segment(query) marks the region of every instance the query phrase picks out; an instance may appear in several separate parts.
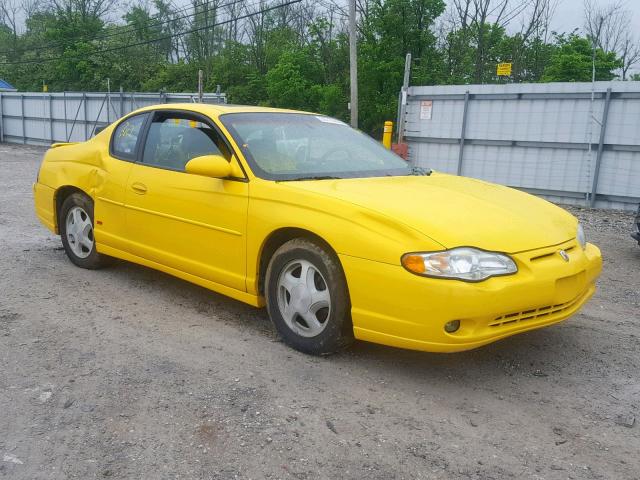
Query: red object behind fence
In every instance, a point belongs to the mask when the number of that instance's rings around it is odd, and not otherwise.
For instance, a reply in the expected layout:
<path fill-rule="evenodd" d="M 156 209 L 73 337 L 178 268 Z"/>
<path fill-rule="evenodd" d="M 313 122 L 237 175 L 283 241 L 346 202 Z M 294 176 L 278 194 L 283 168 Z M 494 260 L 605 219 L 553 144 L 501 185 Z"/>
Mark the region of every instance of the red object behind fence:
<path fill-rule="evenodd" d="M 408 144 L 404 143 L 400 143 L 398 144 L 394 143 L 393 145 L 392 143 L 392 151 L 401 157 L 405 160 L 408 160 Z"/>

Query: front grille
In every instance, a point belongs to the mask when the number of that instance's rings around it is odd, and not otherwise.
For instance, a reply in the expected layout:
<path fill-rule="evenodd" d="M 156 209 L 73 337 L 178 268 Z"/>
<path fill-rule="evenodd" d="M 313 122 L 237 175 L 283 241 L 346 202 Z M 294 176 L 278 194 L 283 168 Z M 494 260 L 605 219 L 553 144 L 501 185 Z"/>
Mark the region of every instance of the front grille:
<path fill-rule="evenodd" d="M 560 304 L 541 307 L 524 311 L 505 314 L 495 318 L 489 325 L 491 327 L 499 327 L 521 322 L 542 319 L 550 319 L 551 317 L 558 316 L 563 312 L 570 309 L 582 300 L 586 292 L 581 294 L 573 300 Z"/>

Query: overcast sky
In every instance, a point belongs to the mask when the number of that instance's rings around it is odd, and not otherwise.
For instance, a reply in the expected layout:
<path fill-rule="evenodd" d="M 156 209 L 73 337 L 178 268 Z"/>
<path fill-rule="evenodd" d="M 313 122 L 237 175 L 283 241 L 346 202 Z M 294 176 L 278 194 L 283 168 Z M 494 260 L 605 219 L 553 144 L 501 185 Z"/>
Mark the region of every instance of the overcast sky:
<path fill-rule="evenodd" d="M 584 24 L 584 0 L 557 0 L 558 3 L 551 24 L 551 29 L 560 32 L 569 32 L 576 28 L 582 29 Z M 605 6 L 621 1 L 625 9 L 630 13 L 632 30 L 640 41 L 640 0 L 592 0 L 599 5 Z M 172 3 L 180 7 L 189 6 L 192 0 L 174 0 Z M 122 13 L 116 12 L 110 20 L 120 23 L 122 20 Z M 140 0 L 125 0 L 120 3 L 123 5 L 136 3 Z M 511 0 L 510 4 L 516 5 L 520 3 L 518 0 Z M 515 21 L 511 27 L 518 29 Z M 345 5 L 348 0 L 341 0 Z M 452 0 L 445 0 L 447 4 Z"/>
<path fill-rule="evenodd" d="M 583 4 L 584 0 L 557 0 L 558 4 L 552 22 L 552 29 L 559 32 L 564 32 L 571 31 L 575 28 L 582 28 L 584 23 L 584 11 Z M 599 4 L 605 6 L 618 1 L 622 1 L 626 10 L 630 11 L 633 30 L 640 38 L 640 0 L 593 0 Z M 191 0 L 174 0 L 173 3 L 179 6 L 191 5 Z M 121 21 L 121 14 L 117 12 L 111 20 Z M 125 1 L 121 4 L 135 3 L 135 1 Z M 509 3 L 518 4 L 517 0 L 513 0 Z M 445 0 L 447 4 L 451 0 Z M 346 3 L 347 0 L 342 0 Z"/>
<path fill-rule="evenodd" d="M 559 4 L 555 12 L 554 19 L 552 23 L 552 29 L 560 32 L 565 31 L 570 31 L 577 27 L 582 28 L 584 21 L 584 15 L 583 0 L 559 0 Z M 625 9 L 631 13 L 631 17 L 633 32 L 640 33 L 640 0 L 625 0 L 624 5 Z M 604 6 L 612 4 L 614 0 L 594 0 L 599 4 Z"/>

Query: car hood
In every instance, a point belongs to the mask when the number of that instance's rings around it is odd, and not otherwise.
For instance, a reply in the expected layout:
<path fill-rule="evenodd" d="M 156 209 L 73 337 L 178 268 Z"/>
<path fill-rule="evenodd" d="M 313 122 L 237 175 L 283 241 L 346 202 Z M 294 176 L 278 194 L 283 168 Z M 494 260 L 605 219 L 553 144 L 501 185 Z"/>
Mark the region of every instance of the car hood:
<path fill-rule="evenodd" d="M 544 200 L 517 190 L 470 178 L 434 173 L 429 176 L 384 177 L 286 182 L 287 186 L 339 199 L 379 213 L 413 228 L 448 248 L 459 246 L 473 246 L 483 249 L 513 253 L 560 244 L 576 236 L 577 220 L 566 211 Z"/>

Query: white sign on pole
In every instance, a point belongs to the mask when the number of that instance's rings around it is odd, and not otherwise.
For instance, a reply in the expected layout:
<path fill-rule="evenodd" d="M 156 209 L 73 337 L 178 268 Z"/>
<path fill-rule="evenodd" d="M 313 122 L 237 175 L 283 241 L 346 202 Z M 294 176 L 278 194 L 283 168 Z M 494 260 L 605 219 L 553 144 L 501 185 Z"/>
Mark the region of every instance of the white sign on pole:
<path fill-rule="evenodd" d="M 432 118 L 432 114 L 433 102 L 432 100 L 424 100 L 420 102 L 420 119 L 423 120 L 429 120 Z"/>

